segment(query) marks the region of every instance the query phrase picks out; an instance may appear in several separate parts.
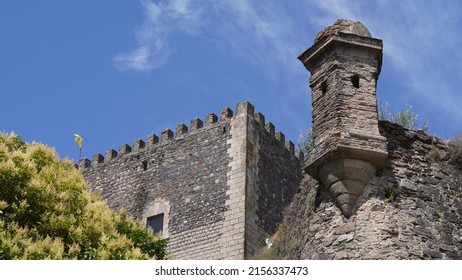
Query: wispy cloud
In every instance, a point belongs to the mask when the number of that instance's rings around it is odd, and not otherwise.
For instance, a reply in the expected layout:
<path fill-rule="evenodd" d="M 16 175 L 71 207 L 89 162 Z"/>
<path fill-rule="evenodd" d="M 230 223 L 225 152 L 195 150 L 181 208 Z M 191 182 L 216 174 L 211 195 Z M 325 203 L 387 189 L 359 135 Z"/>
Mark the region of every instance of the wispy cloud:
<path fill-rule="evenodd" d="M 160 67 L 166 63 L 169 57 L 176 49 L 169 44 L 169 37 L 171 33 L 181 30 L 193 34 L 200 24 L 198 17 L 200 10 L 192 10 L 191 5 L 189 0 L 172 0 L 167 4 L 157 3 L 147 0 L 140 0 L 145 15 L 145 19 L 142 25 L 137 28 L 135 32 L 136 37 L 139 47 L 130 52 L 117 54 L 113 59 L 117 69 L 122 70 L 148 70 Z"/>
<path fill-rule="evenodd" d="M 185 33 L 192 36 L 199 36 L 217 38 L 236 55 L 240 55 L 251 61 L 262 63 L 269 58 L 288 64 L 288 59 L 292 61 L 298 50 L 293 35 L 294 22 L 288 13 L 284 13 L 283 5 L 276 7 L 274 3 L 253 4 L 256 2 L 245 0 L 227 0 L 223 1 L 203 0 L 170 0 L 165 3 L 158 3 L 148 0 L 141 0 L 145 16 L 143 24 L 136 29 L 136 37 L 139 47 L 131 52 L 121 53 L 114 57 L 115 66 L 121 70 L 150 70 L 164 65 L 177 46 L 171 46 L 170 37 L 177 33 Z"/>
<path fill-rule="evenodd" d="M 271 75 L 280 75 L 280 72 L 288 72 L 293 73 L 293 69 L 297 69 L 299 62 L 295 59 L 306 46 L 299 40 L 297 35 L 302 33 L 302 28 L 297 25 L 296 17 L 291 16 L 290 5 L 282 4 L 278 1 L 269 1 L 259 2 L 244 0 L 237 1 L 223 1 L 220 7 L 221 11 L 220 15 L 225 24 L 217 32 L 223 36 L 229 36 L 233 39 L 228 41 L 234 53 L 241 55 L 258 64 L 260 69 L 267 69 Z M 283 71 L 273 71 L 276 66 Z"/>

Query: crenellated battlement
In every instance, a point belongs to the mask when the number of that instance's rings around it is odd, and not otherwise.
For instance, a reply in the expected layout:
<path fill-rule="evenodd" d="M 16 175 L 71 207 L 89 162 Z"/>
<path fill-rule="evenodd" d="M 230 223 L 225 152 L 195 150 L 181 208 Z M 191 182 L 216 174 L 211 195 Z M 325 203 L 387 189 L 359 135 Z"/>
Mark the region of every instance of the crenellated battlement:
<path fill-rule="evenodd" d="M 159 134 L 149 134 L 146 139 L 137 139 L 131 144 L 121 144 L 117 150 L 111 148 L 104 154 L 99 153 L 80 161 L 79 167 L 92 190 L 101 193 L 112 209 L 119 210 L 124 209 L 128 215 L 141 219 L 147 223 L 154 216 L 163 215 L 163 235 L 170 240 L 168 250 L 175 259 L 189 258 L 200 259 L 242 259 L 255 252 L 264 245 L 265 238 L 272 235 L 281 221 L 283 212 L 297 191 L 302 175 L 303 153 L 295 152 L 294 144 L 286 139 L 282 132 L 277 131 L 271 122 L 266 122 L 263 114 L 255 111 L 251 102 L 238 103 L 234 111 L 227 107 L 222 109 L 219 114 L 209 113 L 204 119 L 194 118 L 188 123 L 179 123 L 174 129 L 166 128 Z"/>
<path fill-rule="evenodd" d="M 236 116 L 229 107 L 224 108 L 220 111 L 219 120 L 217 114 L 210 113 L 205 116 L 205 127 L 203 122 L 200 118 L 195 118 L 190 121 L 190 127 L 182 123 L 177 125 L 174 132 L 169 128 L 163 130 L 160 137 L 153 133 L 147 136 L 146 142 L 139 138 L 134 141 L 132 146 L 125 144 L 120 145 L 118 151 L 111 149 L 107 150 L 105 156 L 99 153 L 92 156 L 91 160 L 85 157 L 80 160 L 79 169 L 83 169 L 97 166 L 125 155 L 142 152 L 147 149 L 156 148 L 163 145 L 168 145 L 170 142 L 199 133 L 205 129 L 221 125 L 226 123 L 238 116 L 246 113 L 252 116 L 253 120 L 272 137 L 276 139 L 290 154 L 302 161 L 304 158 L 303 152 L 299 151 L 296 152 L 292 141 L 285 141 L 285 135 L 281 132 L 275 132 L 275 126 L 270 122 L 265 122 L 265 117 L 261 112 L 254 113 L 254 106 L 248 102 L 238 103 L 236 107 Z"/>

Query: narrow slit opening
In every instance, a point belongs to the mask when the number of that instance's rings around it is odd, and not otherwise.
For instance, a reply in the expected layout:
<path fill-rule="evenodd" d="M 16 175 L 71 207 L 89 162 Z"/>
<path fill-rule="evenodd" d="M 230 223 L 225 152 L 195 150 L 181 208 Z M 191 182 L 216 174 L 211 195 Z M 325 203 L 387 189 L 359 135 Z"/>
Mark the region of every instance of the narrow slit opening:
<path fill-rule="evenodd" d="M 351 82 L 354 88 L 359 88 L 359 76 L 357 75 L 353 75 L 351 78 Z"/>
<path fill-rule="evenodd" d="M 327 82 L 325 81 L 321 83 L 321 90 L 324 95 L 327 91 Z"/>

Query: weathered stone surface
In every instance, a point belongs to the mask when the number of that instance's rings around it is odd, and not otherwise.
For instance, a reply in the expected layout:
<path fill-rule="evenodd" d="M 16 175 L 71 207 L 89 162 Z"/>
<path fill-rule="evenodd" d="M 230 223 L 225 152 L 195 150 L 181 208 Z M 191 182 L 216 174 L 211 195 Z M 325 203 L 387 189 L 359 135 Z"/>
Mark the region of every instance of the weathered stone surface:
<path fill-rule="evenodd" d="M 340 19 L 331 25 L 327 27 L 317 34 L 316 39 L 315 37 L 315 42 L 322 40 L 324 38 L 340 33 L 346 33 L 353 34 L 366 37 L 371 37 L 371 35 L 367 28 L 360 22 L 354 22 L 350 20 Z"/>
<path fill-rule="evenodd" d="M 336 253 L 334 258 L 335 260 L 339 260 L 348 259 L 348 252 L 346 251 L 340 251 Z"/>
<path fill-rule="evenodd" d="M 332 260 L 333 256 L 330 254 L 322 252 L 315 252 L 312 256 L 311 260 Z"/>
<path fill-rule="evenodd" d="M 335 227 L 334 234 L 339 235 L 349 233 L 355 231 L 356 227 L 356 223 L 354 222 L 350 222 L 336 228 Z"/>
<path fill-rule="evenodd" d="M 286 229 L 281 234 L 306 241 L 290 251 L 278 248 L 288 245 L 284 242 L 274 248 L 280 252 L 279 258 L 312 258 L 309 252 L 322 252 L 338 260 L 347 251 L 347 259 L 462 259 L 462 226 L 459 222 L 462 214 L 462 197 L 454 191 L 459 186 L 462 174 L 451 162 L 434 162 L 424 158 L 431 152 L 444 153 L 448 147 L 441 141 L 435 138 L 429 144 L 419 139 L 428 139 L 419 131 L 404 134 L 407 130 L 395 124 L 382 121 L 379 126 L 383 136 L 387 137 L 389 158 L 385 169 L 373 177 L 357 200 L 354 213 L 349 219 L 345 219 L 336 205 L 329 191 L 311 178 L 303 180 L 302 190 L 295 197 L 280 228 Z M 304 202 L 309 196 L 315 196 L 316 203 L 311 207 Z M 421 179 L 430 176 L 436 179 L 431 184 Z M 396 141 L 396 135 L 402 135 L 406 141 Z M 307 227 L 317 231 L 307 231 Z M 413 135 L 411 139 L 405 135 Z M 298 252 L 296 256 L 290 252 Z"/>
<path fill-rule="evenodd" d="M 444 256 L 439 251 L 431 250 L 428 249 L 423 251 L 425 257 L 426 256 L 427 256 L 431 258 L 432 259 L 440 259 Z"/>
<path fill-rule="evenodd" d="M 386 139 L 380 135 L 377 120 L 376 81 L 380 72 L 382 55 L 382 40 L 372 38 L 369 32 L 361 23 L 347 20 L 339 20 L 319 33 L 314 44 L 299 57 L 302 62 L 311 73 L 310 82 L 313 108 L 312 112 L 314 144 L 306 163 L 305 169 L 308 174 L 323 183 L 337 201 L 340 208 L 346 217 L 351 217 L 357 199 L 375 172 L 384 168 L 387 155 L 386 150 Z"/>
<path fill-rule="evenodd" d="M 440 251 L 445 252 L 445 251 L 448 252 L 454 253 L 455 251 L 455 246 L 453 246 L 446 244 L 440 244 L 439 247 Z"/>

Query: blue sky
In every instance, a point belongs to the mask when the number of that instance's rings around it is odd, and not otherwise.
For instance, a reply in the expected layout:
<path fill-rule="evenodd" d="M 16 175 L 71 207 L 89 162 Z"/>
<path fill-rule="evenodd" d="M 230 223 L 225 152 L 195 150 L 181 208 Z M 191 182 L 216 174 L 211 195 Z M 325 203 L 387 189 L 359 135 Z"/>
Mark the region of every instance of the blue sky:
<path fill-rule="evenodd" d="M 78 147 L 73 141 L 73 133 L 84 135 L 83 155 L 89 157 L 125 143 L 132 144 L 136 138 L 145 139 L 149 133 L 160 134 L 165 127 L 174 130 L 178 123 L 186 123 L 197 117 L 204 119 L 209 112 L 219 114 L 220 108 L 231 107 L 234 111 L 236 103 L 248 101 L 292 141 L 296 142 L 300 132 L 311 125 L 311 102 L 308 82 L 309 74 L 296 57 L 312 45 L 316 33 L 339 18 L 361 20 L 374 36 L 384 41 L 384 60 L 377 90 L 378 97 L 390 104 L 392 111 L 410 104 L 419 116 L 420 123 L 428 119 L 430 133 L 446 139 L 462 129 L 462 96 L 459 89 L 462 75 L 462 1 L 430 1 L 393 0 L 371 1 L 298 0 L 288 1 L 229 0 L 144 0 L 140 1 L 100 0 L 61 1 L 57 0 L 31 1 L 0 1 L 0 131 L 15 132 L 28 142 L 37 141 L 55 147 L 61 157 L 78 158 Z"/>

